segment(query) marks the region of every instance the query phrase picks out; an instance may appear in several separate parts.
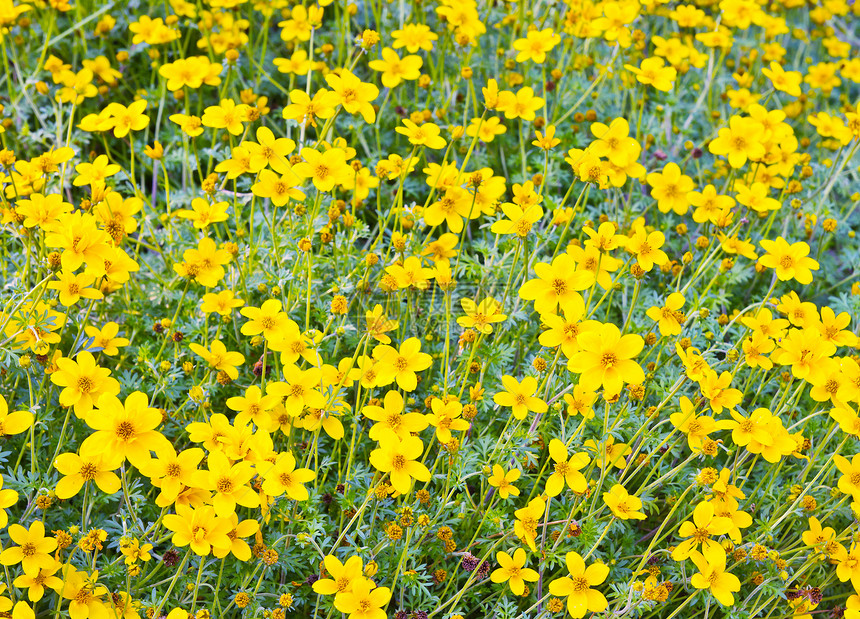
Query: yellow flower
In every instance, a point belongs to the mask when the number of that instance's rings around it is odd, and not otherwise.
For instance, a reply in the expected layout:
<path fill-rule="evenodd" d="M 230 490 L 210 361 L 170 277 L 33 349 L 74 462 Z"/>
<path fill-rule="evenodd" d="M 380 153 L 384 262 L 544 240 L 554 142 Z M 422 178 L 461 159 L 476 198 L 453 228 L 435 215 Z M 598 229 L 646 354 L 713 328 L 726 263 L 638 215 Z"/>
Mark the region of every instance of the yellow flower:
<path fill-rule="evenodd" d="M 837 454 L 832 457 L 841 475 L 838 481 L 838 489 L 845 494 L 849 494 L 857 500 L 860 495 L 860 454 L 854 455 L 850 461 L 843 456 Z"/>
<path fill-rule="evenodd" d="M 627 464 L 625 458 L 632 453 L 632 448 L 628 445 L 624 443 L 615 443 L 615 438 L 610 434 L 605 440 L 601 447 L 592 439 L 585 440 L 584 445 L 588 450 L 596 452 L 595 462 L 600 469 L 613 467 L 621 469 L 625 468 Z"/>
<path fill-rule="evenodd" d="M 92 163 L 84 162 L 76 165 L 75 169 L 78 173 L 73 182 L 74 186 L 96 185 L 102 183 L 108 178 L 116 174 L 121 170 L 121 166 L 109 163 L 109 158 L 105 155 L 99 155 L 94 159 Z"/>
<path fill-rule="evenodd" d="M 109 458 L 116 456 L 123 460 L 128 459 L 134 466 L 139 468 L 150 460 L 150 452 L 167 446 L 170 442 L 156 429 L 162 424 L 162 413 L 157 409 L 149 407 L 148 395 L 140 391 L 135 391 L 126 397 L 124 403 L 111 394 L 104 394 L 98 399 L 97 409 L 86 416 L 85 421 L 95 432 L 83 441 L 81 448 L 92 447 L 94 453 L 107 453 Z"/>
<path fill-rule="evenodd" d="M 203 133 L 202 122 L 199 117 L 192 115 L 190 116 L 178 113 L 170 115 L 169 120 L 180 126 L 183 133 L 190 137 L 195 137 L 200 135 Z"/>
<path fill-rule="evenodd" d="M 491 227 L 491 231 L 496 234 L 515 234 L 521 238 L 525 238 L 531 231 L 534 224 L 542 218 L 543 214 L 543 210 L 539 204 L 533 204 L 524 208 L 516 204 L 505 202 L 500 205 L 502 210 L 507 219 L 502 219 L 494 223 Z"/>
<path fill-rule="evenodd" d="M 114 395 L 118 394 L 120 390 L 119 382 L 110 377 L 111 373 L 109 369 L 97 366 L 93 355 L 86 351 L 81 351 L 74 361 L 67 358 L 61 358 L 57 360 L 58 370 L 51 374 L 51 381 L 55 384 L 64 388 L 60 395 L 60 404 L 64 406 L 73 406 L 76 416 L 82 418 L 92 410 L 94 404 L 103 393 Z"/>
<path fill-rule="evenodd" d="M 735 406 L 741 402 L 743 395 L 739 390 L 730 388 L 732 380 L 732 374 L 726 371 L 718 375 L 715 371 L 707 370 L 699 383 L 702 393 L 709 401 L 711 408 L 715 413 L 719 413 L 725 408 L 732 410 Z"/>
<path fill-rule="evenodd" d="M 398 321 L 387 318 L 381 305 L 376 304 L 373 309 L 366 312 L 365 316 L 367 332 L 371 337 L 384 344 L 389 344 L 392 339 L 385 333 L 398 328 Z"/>
<path fill-rule="evenodd" d="M 461 432 L 469 429 L 470 425 L 467 420 L 460 418 L 463 409 L 462 404 L 456 401 L 452 401 L 446 402 L 439 398 L 433 398 L 431 405 L 432 414 L 428 416 L 428 423 L 436 428 L 436 437 L 441 444 L 448 444 L 452 438 L 452 432 Z"/>
<path fill-rule="evenodd" d="M 507 582 L 514 595 L 520 596 L 524 593 L 525 587 L 525 581 L 536 582 L 540 576 L 537 571 L 525 567 L 527 560 L 526 552 L 521 548 L 517 548 L 514 552 L 512 556 L 505 552 L 501 551 L 496 553 L 496 562 L 501 566 L 491 573 L 491 580 L 495 583 L 502 583 Z"/>
<path fill-rule="evenodd" d="M 641 336 L 633 334 L 622 335 L 618 327 L 611 323 L 598 325 L 579 335 L 578 340 L 582 349 L 571 358 L 567 368 L 580 375 L 580 382 L 597 388 L 602 385 L 607 396 L 618 394 L 625 383 L 640 384 L 645 381 L 645 375 L 641 367 L 632 359 L 640 353 L 644 346 L 644 341 Z"/>
<path fill-rule="evenodd" d="M 231 254 L 225 249 L 219 249 L 213 240 L 207 237 L 203 237 L 199 240 L 197 248 L 186 249 L 183 253 L 183 262 L 172 265 L 173 269 L 181 276 L 193 279 L 205 287 L 215 287 L 225 274 L 224 266 L 232 260 Z"/>
<path fill-rule="evenodd" d="M 568 456 L 567 446 L 560 439 L 552 439 L 549 445 L 549 451 L 550 457 L 554 463 L 554 471 L 546 481 L 546 494 L 551 497 L 555 497 L 561 493 L 565 484 L 574 492 L 581 494 L 587 490 L 588 482 L 580 471 L 589 464 L 590 459 L 586 453 L 581 452 Z"/>
<path fill-rule="evenodd" d="M 87 335 L 93 339 L 88 348 L 90 352 L 94 352 L 98 350 L 103 354 L 110 356 L 115 355 L 119 353 L 119 348 L 123 346 L 128 346 L 129 340 L 123 337 L 117 337 L 119 330 L 119 325 L 114 322 L 107 322 L 101 329 L 88 325 L 83 329 Z"/>
<path fill-rule="evenodd" d="M 322 578 L 314 582 L 312 586 L 314 592 L 321 595 L 340 595 L 352 591 L 354 584 L 364 580 L 362 559 L 358 556 L 351 556 L 343 563 L 333 555 L 326 555 L 323 560 L 323 565 L 330 578 Z"/>
<path fill-rule="evenodd" d="M 318 190 L 324 192 L 330 192 L 334 187 L 347 181 L 347 177 L 354 173 L 352 169 L 346 162 L 346 152 L 339 148 L 332 148 L 322 153 L 306 146 L 300 151 L 303 161 L 292 167 L 293 172 L 301 178 L 310 179 Z"/>
<path fill-rule="evenodd" d="M 296 460 L 291 452 L 285 452 L 280 454 L 274 464 L 270 467 L 262 467 L 263 482 L 262 491 L 273 498 L 286 493 L 289 498 L 299 501 L 304 501 L 308 499 L 309 495 L 303 484 L 313 480 L 317 476 L 312 470 L 304 468 L 296 469 Z"/>
<path fill-rule="evenodd" d="M 646 232 L 644 228 L 640 228 L 630 237 L 626 244 L 626 250 L 637 258 L 637 263 L 644 271 L 648 272 L 655 266 L 661 266 L 667 263 L 669 259 L 667 255 L 661 248 L 665 241 L 665 237 L 663 233 L 656 230 L 650 233 Z"/>
<path fill-rule="evenodd" d="M 637 81 L 643 84 L 653 86 L 655 89 L 667 92 L 673 89 L 674 82 L 677 77 L 677 71 L 671 66 L 665 66 L 665 62 L 663 58 L 655 57 L 650 57 L 643 60 L 638 68 L 625 63 L 624 68 L 636 75 Z"/>
<path fill-rule="evenodd" d="M 0 394 L 0 437 L 4 437 L 19 434 L 29 429 L 33 424 L 35 419 L 33 413 L 26 411 L 18 411 L 10 414 L 8 411 L 8 404 L 4 397 Z"/>
<path fill-rule="evenodd" d="M 120 454 L 106 453 L 91 444 L 85 446 L 81 445 L 80 455 L 72 453 L 59 454 L 53 465 L 63 476 L 57 484 L 55 491 L 58 498 L 64 500 L 68 499 L 77 495 L 86 483 L 94 482 L 99 489 L 106 494 L 111 495 L 119 491 L 121 487 L 121 480 L 113 471 L 120 467 L 122 460 Z"/>
<path fill-rule="evenodd" d="M 425 429 L 429 424 L 426 416 L 415 412 L 404 413 L 404 401 L 399 392 L 393 390 L 386 392 L 382 402 L 383 406 L 368 405 L 362 408 L 362 415 L 376 422 L 370 429 L 368 435 L 371 440 L 377 440 L 387 431 L 393 432 L 401 439 L 406 439 L 413 433 L 417 433 Z"/>
<path fill-rule="evenodd" d="M 191 56 L 184 58 L 179 58 L 171 63 L 166 63 L 159 68 L 159 75 L 167 79 L 166 88 L 172 92 L 178 91 L 185 87 L 196 89 L 204 85 L 216 86 L 221 83 L 220 74 L 223 68 L 221 63 L 210 63 L 209 58 L 205 56 Z"/>
<path fill-rule="evenodd" d="M 489 79 L 486 87 L 482 87 L 482 93 L 484 97 L 484 103 L 486 108 L 492 110 L 498 109 L 499 103 L 499 94 L 498 85 L 495 79 Z"/>
<path fill-rule="evenodd" d="M 499 93 L 497 108 L 504 113 L 506 118 L 511 119 L 519 118 L 528 122 L 534 121 L 536 116 L 536 112 L 546 104 L 543 98 L 535 96 L 534 91 L 531 87 L 527 86 L 518 90 L 516 94 L 509 91 L 503 91 Z"/>
<path fill-rule="evenodd" d="M 162 445 L 156 447 L 156 458 L 151 459 L 139 469 L 142 474 L 148 477 L 153 486 L 160 489 L 159 495 L 154 499 L 157 506 L 163 508 L 171 505 L 185 488 L 194 485 L 194 477 L 198 466 L 205 454 L 203 450 L 197 447 L 186 449 L 178 455 L 172 445 Z M 115 483 L 119 484 L 119 478 Z"/>
<path fill-rule="evenodd" d="M 684 433 L 687 437 L 689 448 L 695 452 L 701 451 L 704 441 L 708 438 L 708 434 L 717 430 L 718 425 L 713 418 L 706 416 L 696 416 L 695 407 L 691 400 L 685 396 L 680 397 L 680 404 L 681 412 L 673 413 L 670 417 L 670 421 L 674 427 Z M 724 424 L 727 422 L 720 422 Z"/>
<path fill-rule="evenodd" d="M 645 514 L 641 512 L 642 506 L 641 500 L 637 497 L 629 494 L 625 488 L 620 484 L 616 484 L 607 492 L 603 493 L 602 497 L 604 502 L 616 517 L 623 520 L 632 519 L 642 520 L 646 518 Z"/>
<path fill-rule="evenodd" d="M 412 337 L 403 341 L 398 349 L 385 345 L 377 345 L 373 351 L 373 357 L 389 367 L 398 386 L 406 392 L 414 391 L 417 387 L 417 373 L 426 370 L 432 366 L 432 359 L 431 355 L 421 352 L 421 343 L 418 338 Z"/>
<path fill-rule="evenodd" d="M 368 124 L 375 121 L 376 113 L 371 103 L 379 96 L 379 90 L 375 85 L 362 82 L 361 80 L 348 70 L 343 70 L 338 73 L 329 73 L 324 77 L 334 93 L 338 104 L 342 105 L 344 110 L 352 115 L 360 114 Z"/>
<path fill-rule="evenodd" d="M 233 291 L 229 290 L 224 290 L 217 293 L 207 293 L 202 296 L 200 310 L 207 314 L 215 312 L 222 316 L 229 316 L 235 308 L 244 306 L 244 301 L 236 297 Z"/>
<path fill-rule="evenodd" d="M 519 496 L 521 491 L 512 484 L 522 475 L 520 469 L 512 469 L 506 472 L 500 465 L 495 464 L 492 469 L 492 473 L 487 482 L 492 486 L 498 489 L 498 492 L 501 499 L 506 499 L 510 496 Z"/>
<path fill-rule="evenodd" d="M 498 302 L 494 299 L 487 296 L 484 300 L 476 304 L 473 300 L 466 298 L 461 299 L 461 305 L 467 316 L 457 318 L 457 323 L 464 328 L 473 328 L 486 335 L 493 332 L 493 323 L 502 322 L 508 317 L 501 312 L 501 308 Z"/>
<path fill-rule="evenodd" d="M 668 213 L 672 211 L 679 215 L 684 215 L 688 211 L 690 202 L 687 196 L 695 187 L 693 180 L 688 176 L 682 174 L 679 166 L 675 162 L 670 162 L 663 168 L 662 172 L 653 172 L 647 175 L 647 182 L 651 187 L 651 196 L 657 200 L 657 206 L 661 213 Z"/>
<path fill-rule="evenodd" d="M 703 188 L 701 192 L 690 192 L 687 196 L 688 202 L 694 207 L 693 220 L 698 223 L 703 223 L 707 221 L 713 224 L 717 224 L 725 211 L 735 205 L 735 200 L 729 196 L 723 195 L 718 195 L 715 186 L 710 184 Z"/>
<path fill-rule="evenodd" d="M 822 527 L 820 521 L 814 517 L 810 517 L 808 520 L 809 529 L 802 533 L 801 539 L 806 546 L 820 549 L 829 542 L 837 537 L 835 531 L 832 527 Z"/>
<path fill-rule="evenodd" d="M 441 137 L 438 125 L 429 122 L 418 125 L 405 117 L 402 122 L 406 126 L 394 128 L 396 132 L 407 137 L 410 143 L 417 146 L 424 146 L 430 149 L 440 149 L 445 148 L 446 144 L 445 140 Z"/>
<path fill-rule="evenodd" d="M 229 202 L 223 201 L 212 204 L 207 200 L 203 198 L 197 197 L 192 200 L 191 206 L 191 210 L 186 209 L 182 209 L 175 211 L 175 215 L 181 218 L 191 220 L 195 228 L 200 229 L 204 229 L 213 223 L 225 221 L 228 219 L 227 210 L 229 207 Z"/>
<path fill-rule="evenodd" d="M 384 608 L 391 598 L 391 590 L 386 587 L 376 587 L 374 583 L 367 579 L 360 579 L 355 582 L 350 590 L 336 596 L 334 602 L 334 607 L 341 612 L 347 614 L 349 619 L 386 619 L 386 614 Z"/>
<path fill-rule="evenodd" d="M 690 584 L 697 589 L 707 589 L 722 605 L 729 606 L 734 604 L 734 597 L 731 593 L 740 591 L 740 580 L 732 574 L 726 571 L 726 553 L 719 545 L 706 547 L 703 554 L 698 552 L 693 552 L 690 557 L 700 572 L 691 576 Z"/>
<path fill-rule="evenodd" d="M 322 88 L 311 97 L 303 90 L 295 89 L 290 92 L 290 104 L 284 107 L 281 115 L 286 119 L 294 120 L 301 125 L 309 124 L 313 127 L 317 127 L 317 118 L 328 119 L 335 115 L 335 107 L 339 104 L 338 95 L 326 89 Z"/>
<path fill-rule="evenodd" d="M 103 111 L 110 119 L 110 125 L 116 138 L 122 138 L 134 131 L 139 131 L 147 127 L 150 121 L 149 117 L 143 113 L 147 105 L 147 100 L 140 99 L 127 107 L 117 102 L 111 102 Z"/>
<path fill-rule="evenodd" d="M 767 152 L 762 141 L 765 136 L 765 131 L 761 124 L 752 118 L 745 118 L 733 115 L 730 119 L 730 126 L 719 129 L 718 137 L 710 142 L 708 147 L 711 154 L 727 156 L 731 168 L 741 168 L 746 164 L 747 160 L 758 161 L 762 159 Z"/>
<path fill-rule="evenodd" d="M 237 367 L 244 363 L 245 357 L 241 353 L 228 351 L 223 343 L 219 340 L 214 340 L 211 345 L 209 350 L 199 344 L 193 343 L 189 344 L 189 348 L 196 354 L 202 358 L 214 369 L 220 371 L 224 371 L 232 380 L 236 380 L 239 374 Z"/>
<path fill-rule="evenodd" d="M 477 136 L 480 140 L 486 143 L 492 142 L 496 136 L 506 133 L 507 129 L 501 122 L 499 118 L 495 116 L 491 116 L 485 119 L 479 118 L 473 118 L 470 123 L 465 129 L 466 135 L 473 138 Z"/>
<path fill-rule="evenodd" d="M 603 612 L 607 608 L 608 603 L 604 595 L 591 587 L 604 583 L 609 573 L 609 567 L 602 563 L 595 563 L 587 567 L 582 557 L 577 552 L 567 552 L 565 559 L 569 576 L 558 578 L 549 583 L 550 594 L 560 597 L 567 597 L 567 608 L 573 618 L 578 619 L 590 612 L 595 613 Z"/>
<path fill-rule="evenodd" d="M 686 317 L 680 310 L 683 306 L 684 302 L 684 298 L 682 294 L 678 292 L 672 292 L 666 299 L 664 307 L 652 307 L 647 310 L 646 315 L 650 318 L 658 323 L 659 329 L 662 336 L 668 336 L 679 335 L 682 331 Z"/>
<path fill-rule="evenodd" d="M 164 526 L 174 533 L 171 541 L 176 546 L 181 547 L 190 545 L 192 551 L 197 555 L 206 556 L 211 552 L 217 557 L 224 557 L 229 553 L 232 545 L 228 535 L 232 528 L 231 521 L 227 518 L 217 516 L 213 507 L 206 505 L 201 506 L 195 509 L 186 505 L 177 505 L 175 514 L 169 514 L 163 517 Z"/>
<path fill-rule="evenodd" d="M 277 299 L 267 299 L 259 308 L 249 306 L 240 310 L 241 315 L 250 319 L 241 328 L 240 332 L 244 335 L 252 336 L 261 334 L 269 341 L 275 340 L 286 331 L 293 322 L 286 313 L 282 311 L 282 302 Z"/>
<path fill-rule="evenodd" d="M 542 30 L 533 30 L 528 32 L 525 38 L 516 39 L 513 44 L 513 48 L 517 51 L 516 62 L 522 63 L 530 60 L 538 64 L 545 62 L 547 53 L 560 43 L 561 39 L 560 35 L 554 33 L 553 28 L 547 28 Z"/>
<path fill-rule="evenodd" d="M 33 193 L 26 199 L 18 200 L 16 207 L 17 213 L 24 217 L 23 225 L 27 228 L 32 228 L 38 226 L 43 229 L 47 229 L 56 222 L 59 216 L 72 210 L 72 205 L 64 201 L 62 196 L 58 194 L 51 194 L 44 196 L 40 193 Z"/>
<path fill-rule="evenodd" d="M 519 420 L 525 419 L 529 412 L 544 413 L 549 409 L 545 401 L 535 395 L 538 388 L 538 383 L 536 378 L 527 375 L 520 383 L 513 376 L 504 375 L 501 380 L 505 390 L 495 394 L 493 400 L 499 406 L 511 407 L 513 416 Z"/>
<path fill-rule="evenodd" d="M 53 537 L 45 537 L 45 526 L 39 519 L 32 523 L 28 529 L 16 523 L 9 526 L 8 533 L 10 539 L 17 545 L 4 549 L 0 555 L 0 561 L 5 567 L 20 563 L 25 573 L 32 574 L 41 569 L 49 569 L 55 565 L 55 559 L 49 554 L 57 548 L 57 540 Z"/>
<path fill-rule="evenodd" d="M 586 289 L 595 281 L 592 273 L 576 269 L 576 262 L 571 255 L 566 253 L 557 256 L 550 265 L 542 262 L 535 265 L 534 270 L 537 277 L 529 280 L 522 285 L 519 290 L 519 296 L 524 299 L 534 301 L 535 310 L 542 314 L 556 313 L 556 308 L 564 309 L 572 304 L 577 305 L 582 305 L 582 298 L 577 291 Z"/>
<path fill-rule="evenodd" d="M 69 614 L 72 619 L 86 619 L 90 617 L 105 617 L 113 614 L 111 610 L 101 598 L 110 593 L 105 585 L 97 584 L 98 572 L 94 571 L 91 575 L 83 571 L 79 571 L 72 566 L 67 566 L 63 571 L 63 585 L 60 592 L 63 598 L 69 600 Z"/>
<path fill-rule="evenodd" d="M 402 439 L 393 432 L 385 431 L 379 437 L 379 447 L 370 453 L 370 463 L 374 468 L 383 473 L 389 473 L 391 485 L 401 494 L 408 494 L 414 480 L 428 482 L 431 478 L 431 474 L 427 467 L 417 461 L 424 449 L 423 444 L 419 437 L 411 436 Z"/>
<path fill-rule="evenodd" d="M 463 218 L 475 219 L 480 216 L 481 211 L 475 204 L 475 200 L 471 194 L 459 186 L 452 186 L 447 188 L 440 198 L 423 211 L 425 223 L 431 226 L 438 226 L 444 222 L 453 233 L 458 233 L 462 231 L 464 226 Z"/>
<path fill-rule="evenodd" d="M 247 120 L 247 113 L 250 108 L 245 104 L 241 104 L 237 105 L 232 99 L 222 99 L 218 105 L 205 108 L 201 122 L 204 126 L 217 129 L 226 129 L 231 135 L 241 135 L 244 130 L 243 121 Z"/>
<path fill-rule="evenodd" d="M 811 271 L 819 269 L 819 263 L 808 256 L 810 249 L 808 244 L 802 241 L 790 244 L 782 237 L 778 237 L 775 241 L 764 239 L 760 241 L 760 245 L 767 253 L 758 259 L 758 264 L 768 268 L 774 269 L 778 279 L 782 281 L 794 279 L 801 284 L 810 284 L 813 278 Z"/>
<path fill-rule="evenodd" d="M 288 155 L 294 151 L 296 145 L 294 141 L 288 138 L 276 138 L 273 132 L 268 127 L 259 127 L 256 131 L 257 142 L 246 141 L 242 144 L 249 152 L 251 156 L 250 166 L 252 171 L 258 171 L 267 166 L 280 173 L 285 173 L 290 170 Z"/>
<path fill-rule="evenodd" d="M 581 415 L 587 420 L 595 417 L 592 406 L 597 397 L 596 393 L 587 389 L 578 383 L 573 388 L 573 392 L 564 394 L 564 399 L 567 404 L 567 413 L 570 415 Z"/>
<path fill-rule="evenodd" d="M 592 123 L 591 130 L 596 139 L 589 145 L 588 149 L 594 156 L 607 159 L 614 165 L 625 168 L 638 159 L 641 149 L 637 141 L 629 135 L 629 122 L 623 118 L 614 118 L 609 125 L 598 122 Z"/>
<path fill-rule="evenodd" d="M 544 513 L 546 505 L 542 498 L 538 497 L 531 500 L 527 506 L 515 511 L 514 534 L 529 546 L 533 552 L 536 551 L 535 540 L 537 536 L 537 528 L 540 520 Z"/>
<path fill-rule="evenodd" d="M 433 42 L 438 40 L 438 35 L 433 32 L 430 27 L 424 24 L 406 24 L 399 30 L 395 30 L 391 32 L 392 37 L 394 41 L 393 45 L 394 49 L 405 48 L 410 53 L 415 53 L 420 50 L 429 51 L 433 50 Z"/>
<path fill-rule="evenodd" d="M 303 370 L 291 363 L 283 367 L 284 381 L 268 384 L 267 393 L 280 397 L 288 414 L 294 417 L 298 416 L 304 408 L 323 408 L 326 404 L 326 399 L 319 390 L 322 371 L 316 367 Z"/>
<path fill-rule="evenodd" d="M 17 492 L 11 489 L 2 489 L 4 481 L 0 475 L 0 530 L 6 527 L 8 523 L 8 515 L 7 508 L 13 507 L 19 501 L 19 496 Z"/>
<path fill-rule="evenodd" d="M 261 498 L 248 486 L 248 482 L 256 475 L 256 471 L 251 463 L 244 461 L 231 462 L 222 451 L 213 451 L 208 454 L 207 464 L 208 470 L 201 470 L 196 472 L 194 478 L 195 486 L 214 493 L 212 504 L 216 516 L 221 517 L 228 516 L 235 511 L 237 505 L 253 508 L 258 506 Z"/>
<path fill-rule="evenodd" d="M 434 269 L 423 266 L 423 260 L 416 256 L 409 256 L 399 264 L 395 264 L 385 268 L 385 272 L 394 277 L 398 289 L 426 290 L 429 286 L 434 274 Z"/>
<path fill-rule="evenodd" d="M 93 215 L 79 211 L 71 213 L 65 213 L 58 216 L 54 224 L 46 234 L 45 242 L 48 247 L 61 249 L 61 265 L 63 270 L 71 272 L 77 271 L 85 262 L 91 274 L 97 277 L 105 273 L 104 262 L 110 254 L 110 238 L 108 234 L 98 228 L 96 219 Z"/>
<path fill-rule="evenodd" d="M 12 583 L 20 589 L 26 588 L 28 593 L 28 599 L 32 602 L 36 602 L 42 599 L 45 593 L 45 587 L 56 591 L 63 587 L 63 580 L 55 575 L 62 565 L 56 561 L 52 567 L 40 569 L 36 572 L 19 576 Z M 12 619 L 20 619 L 13 610 Z"/>
<path fill-rule="evenodd" d="M 706 500 L 697 505 L 693 512 L 693 518 L 681 524 L 678 531 L 678 537 L 689 538 L 676 546 L 671 557 L 676 561 L 681 561 L 689 557 L 701 544 L 702 552 L 718 550 L 722 550 L 721 544 L 709 538 L 727 534 L 733 526 L 732 522 L 728 518 L 716 516 L 713 505 Z"/>
<path fill-rule="evenodd" d="M 370 61 L 367 65 L 372 69 L 382 73 L 381 79 L 383 86 L 390 89 L 394 88 L 400 84 L 405 80 L 414 80 L 418 79 L 423 62 L 422 57 L 415 55 L 407 55 L 401 59 L 395 50 L 386 47 L 381 50 L 382 59 Z"/>

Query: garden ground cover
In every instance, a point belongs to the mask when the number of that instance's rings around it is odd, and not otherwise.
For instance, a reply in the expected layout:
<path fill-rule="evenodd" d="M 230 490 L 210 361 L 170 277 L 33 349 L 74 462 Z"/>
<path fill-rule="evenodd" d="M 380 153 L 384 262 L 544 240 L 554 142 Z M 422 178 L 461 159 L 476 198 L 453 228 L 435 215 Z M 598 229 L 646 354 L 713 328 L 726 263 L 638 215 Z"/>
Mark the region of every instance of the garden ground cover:
<path fill-rule="evenodd" d="M 115 3 L 0 0 L 0 566 L 0 616 L 21 619 L 266 617 L 445 619 L 480 617 L 780 618 L 860 617 L 860 240 L 860 3 L 837 0 L 558 1 L 384 0 L 319 2 L 214 0 Z"/>

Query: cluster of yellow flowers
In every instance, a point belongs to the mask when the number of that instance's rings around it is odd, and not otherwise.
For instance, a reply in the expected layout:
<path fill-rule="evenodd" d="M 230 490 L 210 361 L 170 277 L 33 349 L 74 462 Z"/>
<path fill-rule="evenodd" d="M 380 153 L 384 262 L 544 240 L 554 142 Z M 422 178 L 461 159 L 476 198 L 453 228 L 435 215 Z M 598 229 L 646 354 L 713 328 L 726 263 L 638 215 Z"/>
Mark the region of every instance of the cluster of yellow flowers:
<path fill-rule="evenodd" d="M 860 58 L 855 34 L 860 2 L 575 0 L 551 3 L 438 0 L 428 3 L 213 0 L 132 4 L 126 12 L 84 0 L 0 0 L 0 193 L 0 434 L 10 449 L 0 454 L 0 615 L 191 619 L 343 613 L 348 619 L 583 616 L 646 617 L 776 616 L 809 619 L 823 612 L 860 619 L 860 290 L 857 234 Z"/>

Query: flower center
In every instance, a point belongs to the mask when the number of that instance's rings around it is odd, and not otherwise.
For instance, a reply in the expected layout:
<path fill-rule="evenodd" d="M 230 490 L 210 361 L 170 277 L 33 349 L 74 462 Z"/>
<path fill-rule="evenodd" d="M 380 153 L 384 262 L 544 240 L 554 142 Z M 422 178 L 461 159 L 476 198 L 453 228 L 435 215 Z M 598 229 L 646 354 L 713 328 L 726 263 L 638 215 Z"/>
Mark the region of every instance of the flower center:
<path fill-rule="evenodd" d="M 77 387 L 79 391 L 83 394 L 87 394 L 94 389 L 94 384 L 91 378 L 83 376 L 78 379 L 77 383 Z"/>
<path fill-rule="evenodd" d="M 584 576 L 576 576 L 572 578 L 574 592 L 580 593 L 589 590 L 589 584 L 587 578 Z"/>
<path fill-rule="evenodd" d="M 517 235 L 523 237 L 527 236 L 531 229 L 532 225 L 529 221 L 524 219 L 521 219 L 516 222 L 515 229 Z"/>
<path fill-rule="evenodd" d="M 85 482 L 94 480 L 96 475 L 97 471 L 95 464 L 91 463 L 84 463 L 81 467 L 79 473 Z"/>
<path fill-rule="evenodd" d="M 116 426 L 115 433 L 118 438 L 123 441 L 128 441 L 134 437 L 136 433 L 133 423 L 126 421 L 122 421 Z"/>
<path fill-rule="evenodd" d="M 694 532 L 692 536 L 698 544 L 704 543 L 709 537 L 709 531 L 704 528 L 697 528 Z"/>

